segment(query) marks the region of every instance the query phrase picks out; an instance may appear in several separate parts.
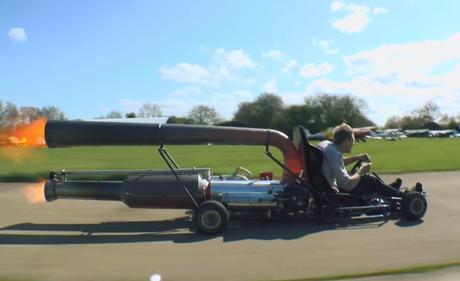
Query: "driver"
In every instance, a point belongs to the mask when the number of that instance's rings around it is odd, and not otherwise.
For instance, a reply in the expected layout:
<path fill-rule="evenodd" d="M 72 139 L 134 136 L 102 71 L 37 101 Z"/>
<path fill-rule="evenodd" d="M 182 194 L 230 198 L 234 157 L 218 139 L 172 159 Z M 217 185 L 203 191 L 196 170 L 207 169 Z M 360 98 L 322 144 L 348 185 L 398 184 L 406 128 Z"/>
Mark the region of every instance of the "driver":
<path fill-rule="evenodd" d="M 365 195 L 378 194 L 387 197 L 398 196 L 400 193 L 399 189 L 402 183 L 401 179 L 399 179 L 389 185 L 384 184 L 381 180 L 368 174 L 371 168 L 371 159 L 367 153 L 359 155 L 347 157 L 343 157 L 343 153 L 350 153 L 355 141 L 353 130 L 348 124 L 344 123 L 334 128 L 333 133 L 333 142 L 326 140 L 319 143 L 319 147 L 322 151 L 324 156 L 322 167 L 322 172 L 328 181 L 331 187 L 337 190 L 342 190 L 349 193 L 359 195 Z M 349 175 L 345 166 L 360 160 L 363 162 L 355 174 Z"/>

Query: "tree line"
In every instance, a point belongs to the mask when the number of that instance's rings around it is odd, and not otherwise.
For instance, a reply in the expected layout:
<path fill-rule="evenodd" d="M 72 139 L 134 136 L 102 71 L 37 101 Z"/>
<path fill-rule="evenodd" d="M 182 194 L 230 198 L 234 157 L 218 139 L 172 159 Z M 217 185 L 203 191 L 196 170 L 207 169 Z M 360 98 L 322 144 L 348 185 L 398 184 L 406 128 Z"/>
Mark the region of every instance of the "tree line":
<path fill-rule="evenodd" d="M 264 128 L 268 127 L 277 129 L 286 133 L 290 134 L 294 126 L 301 125 L 313 132 L 321 131 L 329 127 L 333 127 L 340 123 L 345 122 L 354 127 L 374 126 L 376 124 L 368 118 L 365 114 L 367 107 L 365 101 L 351 95 L 343 95 L 319 94 L 314 96 L 306 97 L 303 104 L 299 105 L 285 105 L 280 97 L 274 94 L 268 93 L 263 93 L 253 102 L 244 102 L 240 104 L 237 111 L 234 116 L 234 121 L 240 122 L 251 126 L 252 127 Z"/>
<path fill-rule="evenodd" d="M 271 128 L 279 130 L 289 135 L 295 126 L 302 125 L 313 133 L 318 132 L 345 122 L 354 127 L 375 126 L 375 123 L 366 116 L 367 105 L 365 101 L 352 95 L 335 95 L 326 93 L 305 97 L 303 104 L 291 105 L 285 105 L 281 97 L 272 93 L 262 93 L 254 101 L 240 103 L 231 121 L 226 120 L 218 113 L 214 107 L 206 105 L 196 105 L 184 116 L 169 116 L 167 123 L 186 124 L 239 126 L 261 128 Z M 385 124 L 385 128 L 420 129 L 424 128 L 433 129 L 440 129 L 441 127 L 436 121 L 440 116 L 445 128 L 457 128 L 459 119 L 449 115 L 441 115 L 439 108 L 434 102 L 428 102 L 418 109 L 406 115 L 390 117 Z M 9 102 L 5 104 L 0 99 L 0 127 L 13 127 L 23 123 L 29 123 L 34 120 L 43 117 L 49 120 L 66 120 L 65 114 L 57 106 L 47 106 L 40 108 L 25 106 L 19 108 Z M 131 112 L 124 114 L 118 111 L 112 111 L 103 116 L 97 117 L 99 119 L 107 119 L 159 117 L 163 116 L 160 106 L 150 103 L 144 103 L 137 112 Z"/>
<path fill-rule="evenodd" d="M 30 106 L 26 106 L 18 107 L 10 102 L 4 103 L 0 99 L 0 128 L 13 128 L 19 125 L 24 124 L 28 124 L 40 118 L 44 118 L 48 120 L 65 120 L 66 118 L 65 114 L 58 107 L 54 106 L 46 106 L 39 108 Z"/>
<path fill-rule="evenodd" d="M 406 130 L 409 129 L 428 129 L 432 130 L 447 129 L 457 129 L 459 125 L 460 116 L 450 116 L 446 114 L 441 114 L 439 107 L 435 102 L 429 101 L 423 105 L 419 108 L 403 116 L 394 116 L 387 119 L 385 126 L 387 128 L 398 128 Z"/>

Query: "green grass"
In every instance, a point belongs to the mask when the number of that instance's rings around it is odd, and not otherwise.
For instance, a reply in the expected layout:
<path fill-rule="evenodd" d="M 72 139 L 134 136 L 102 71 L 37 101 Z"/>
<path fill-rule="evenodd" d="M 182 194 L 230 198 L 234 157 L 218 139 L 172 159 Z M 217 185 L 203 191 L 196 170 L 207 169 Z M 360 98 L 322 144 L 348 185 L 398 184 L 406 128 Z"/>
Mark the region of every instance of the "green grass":
<path fill-rule="evenodd" d="M 368 152 L 372 158 L 373 166 L 373 170 L 383 173 L 403 173 L 410 172 L 433 171 L 460 170 L 460 140 L 447 138 L 443 139 L 417 138 L 413 138 L 400 141 L 395 141 L 375 140 L 357 144 L 352 153 L 359 153 Z"/>
<path fill-rule="evenodd" d="M 46 178 L 49 171 L 101 169 L 167 169 L 166 165 L 157 151 L 158 147 L 83 147 L 48 149 L 29 149 L 27 155 L 23 155 L 20 161 L 13 161 L 0 152 L 0 181 L 33 181 L 39 178 Z M 252 171 L 256 175 L 262 171 L 274 171 L 279 178 L 281 174 L 281 168 L 264 155 L 264 147 L 260 146 L 222 145 L 199 146 L 195 145 L 185 146 L 171 146 L 166 147 L 168 151 L 182 168 L 198 167 L 203 168 L 212 168 L 212 172 L 218 174 L 231 174 L 237 166 L 242 166 Z M 282 159 L 281 153 L 276 149 L 272 149 L 277 158 Z M 16 148 L 12 152 L 20 153 L 22 149 Z"/>
<path fill-rule="evenodd" d="M 167 168 L 157 151 L 158 147 L 82 147 L 51 149 L 32 149 L 14 148 L 8 150 L 8 154 L 20 154 L 19 160 L 13 161 L 5 155 L 5 150 L 0 150 L 0 181 L 34 181 L 40 178 L 46 178 L 49 171 L 92 169 L 122 169 Z M 402 141 L 392 141 L 376 140 L 355 144 L 353 154 L 368 152 L 373 159 L 373 170 L 382 173 L 400 173 L 422 171 L 433 171 L 460 170 L 460 139 L 407 139 Z M 281 176 L 281 169 L 272 161 L 264 155 L 264 146 L 231 145 L 177 146 L 170 145 L 167 149 L 181 167 L 210 167 L 215 174 L 231 174 L 236 166 L 242 166 L 252 171 L 255 177 L 260 171 L 274 171 L 277 178 Z M 278 159 L 282 159 L 281 154 L 276 148 L 271 148 Z"/>
<path fill-rule="evenodd" d="M 364 273 L 350 274 L 339 275 L 319 277 L 308 278 L 300 279 L 296 279 L 282 280 L 285 281 L 327 281 L 353 279 L 368 277 L 372 277 L 394 275 L 411 274 L 422 273 L 426 273 L 446 269 L 451 267 L 455 267 L 460 266 L 460 262 L 452 262 L 448 263 L 429 265 L 415 266 L 417 267 L 402 268 L 389 270 Z"/>
<path fill-rule="evenodd" d="M 446 263 L 429 265 L 425 265 L 414 267 L 395 269 L 384 271 L 380 271 L 374 272 L 353 274 L 318 277 L 300 279 L 296 279 L 282 280 L 285 281 L 328 281 L 339 280 L 354 279 L 368 277 L 372 277 L 392 275 L 410 274 L 421 273 L 426 273 L 446 269 L 452 267 L 460 266 L 460 262 L 449 262 L 451 263 Z M 30 279 L 15 279 L 7 277 L 0 277 L 0 281 L 30 281 Z"/>

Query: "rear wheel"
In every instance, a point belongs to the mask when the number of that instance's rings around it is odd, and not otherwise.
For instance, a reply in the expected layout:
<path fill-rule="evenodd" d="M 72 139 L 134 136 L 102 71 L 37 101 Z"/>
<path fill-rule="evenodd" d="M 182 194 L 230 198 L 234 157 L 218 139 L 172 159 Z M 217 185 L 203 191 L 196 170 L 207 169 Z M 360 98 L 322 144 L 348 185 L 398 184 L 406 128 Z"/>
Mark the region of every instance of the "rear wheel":
<path fill-rule="evenodd" d="M 194 216 L 194 221 L 196 226 L 200 232 L 207 234 L 217 234 L 223 231 L 226 227 L 228 223 L 229 219 L 229 215 L 227 210 L 219 201 L 210 200 L 202 203 L 196 210 Z"/>
<path fill-rule="evenodd" d="M 415 220 L 419 219 L 424 216 L 425 213 L 427 209 L 427 202 L 425 198 L 421 193 L 417 192 L 409 192 L 404 194 L 402 202 L 402 208 L 403 214 L 407 219 L 411 220 Z"/>

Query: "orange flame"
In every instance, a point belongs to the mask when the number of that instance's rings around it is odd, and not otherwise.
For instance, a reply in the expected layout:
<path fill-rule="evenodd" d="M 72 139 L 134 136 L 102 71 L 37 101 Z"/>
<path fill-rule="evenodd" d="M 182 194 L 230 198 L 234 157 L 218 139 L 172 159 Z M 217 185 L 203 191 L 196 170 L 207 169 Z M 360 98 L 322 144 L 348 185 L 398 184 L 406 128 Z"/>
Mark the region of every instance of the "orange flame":
<path fill-rule="evenodd" d="M 46 181 L 44 180 L 43 180 L 38 183 L 29 184 L 23 188 L 23 193 L 26 199 L 29 203 L 35 204 L 47 202 L 46 201 L 44 194 L 44 185 Z"/>
<path fill-rule="evenodd" d="M 14 128 L 6 130 L 5 132 L 1 134 L 0 144 L 4 146 L 29 147 L 45 147 L 46 145 L 44 135 L 44 131 L 46 123 L 46 119 L 41 118 L 34 121 L 30 124 L 20 125 Z"/>
<path fill-rule="evenodd" d="M 11 128 L 4 131 L 0 132 L 0 154 L 2 154 L 16 163 L 22 163 L 29 155 L 29 151 L 23 149 L 26 148 L 41 148 L 46 147 L 46 144 L 44 136 L 44 131 L 46 123 L 46 119 L 40 118 L 29 124 L 16 126 L 15 128 Z"/>

